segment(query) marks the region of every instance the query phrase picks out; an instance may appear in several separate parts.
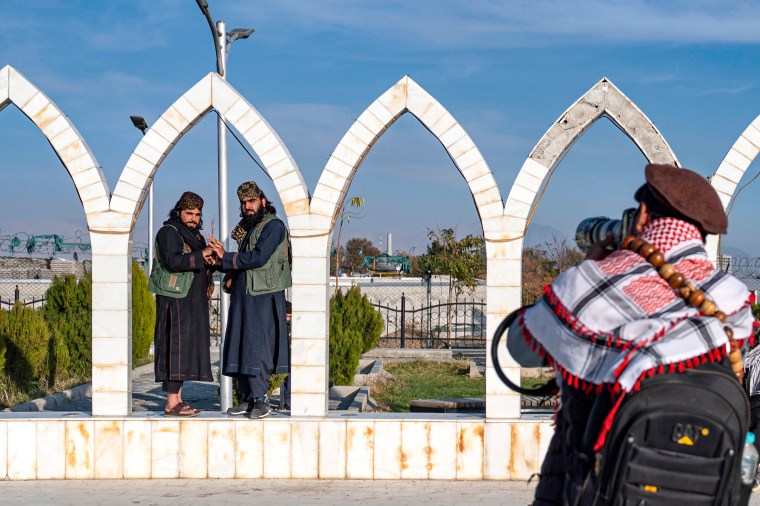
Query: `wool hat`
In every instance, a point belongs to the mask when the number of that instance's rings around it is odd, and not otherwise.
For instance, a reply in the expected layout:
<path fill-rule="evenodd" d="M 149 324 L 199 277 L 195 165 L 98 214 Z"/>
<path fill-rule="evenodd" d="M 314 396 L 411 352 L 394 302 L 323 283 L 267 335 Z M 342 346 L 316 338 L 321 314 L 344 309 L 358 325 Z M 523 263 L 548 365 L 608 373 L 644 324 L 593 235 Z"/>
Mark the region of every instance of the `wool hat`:
<path fill-rule="evenodd" d="M 186 210 L 197 209 L 201 210 L 204 204 L 204 200 L 198 195 L 189 191 L 187 191 L 182 194 L 177 204 L 181 210 Z"/>
<path fill-rule="evenodd" d="M 691 170 L 670 165 L 648 164 L 645 169 L 646 184 L 639 188 L 634 197 L 637 202 L 645 201 L 652 211 L 656 213 L 683 219 L 693 223 L 708 234 L 724 234 L 727 230 L 728 221 L 721 201 L 717 193 L 705 177 Z"/>
<path fill-rule="evenodd" d="M 237 192 L 238 199 L 242 201 L 245 198 L 257 198 L 261 196 L 263 192 L 261 190 L 258 186 L 256 182 L 252 181 L 248 181 L 243 183 L 238 187 Z"/>

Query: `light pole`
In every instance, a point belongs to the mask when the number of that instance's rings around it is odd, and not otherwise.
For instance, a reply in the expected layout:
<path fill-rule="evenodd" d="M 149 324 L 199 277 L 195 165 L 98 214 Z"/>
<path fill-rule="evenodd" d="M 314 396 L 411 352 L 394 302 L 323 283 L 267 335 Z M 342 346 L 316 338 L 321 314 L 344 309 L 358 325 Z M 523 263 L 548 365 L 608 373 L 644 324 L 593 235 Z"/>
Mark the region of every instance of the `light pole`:
<path fill-rule="evenodd" d="M 207 20 L 213 36 L 216 55 L 217 72 L 222 79 L 226 80 L 226 61 L 230 46 L 235 40 L 247 38 L 253 33 L 253 29 L 233 29 L 227 32 L 225 23 L 222 19 L 214 23 L 206 0 L 195 0 Z M 225 250 L 229 250 L 227 204 L 227 143 L 224 117 L 218 113 L 217 127 L 218 131 L 218 174 L 219 196 L 219 239 L 224 245 Z M 232 405 L 232 384 L 231 378 L 220 374 L 220 406 L 223 413 Z M 229 300 L 229 295 L 221 289 L 219 310 L 220 318 L 220 349 L 222 349 L 226 331 Z M 220 353 L 220 370 L 224 369 L 222 353 Z"/>
<path fill-rule="evenodd" d="M 149 190 L 149 227 L 148 250 L 148 267 L 147 271 L 149 276 L 152 270 L 154 240 L 153 231 L 154 216 L 153 197 L 153 179 L 151 179 Z M 148 128 L 148 125 L 143 117 L 139 116 L 129 116 L 134 126 L 141 131 L 143 136 L 145 135 Z"/>

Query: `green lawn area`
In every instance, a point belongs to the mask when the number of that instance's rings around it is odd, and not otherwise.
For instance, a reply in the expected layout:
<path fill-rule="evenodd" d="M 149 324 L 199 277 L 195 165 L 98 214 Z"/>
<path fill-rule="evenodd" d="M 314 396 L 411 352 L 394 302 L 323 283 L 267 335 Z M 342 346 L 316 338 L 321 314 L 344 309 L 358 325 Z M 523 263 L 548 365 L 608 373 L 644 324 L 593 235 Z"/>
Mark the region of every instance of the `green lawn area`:
<path fill-rule="evenodd" d="M 485 378 L 469 378 L 469 361 L 436 362 L 432 361 L 412 361 L 406 362 L 386 363 L 383 368 L 394 376 L 375 381 L 371 386 L 371 395 L 378 405 L 378 410 L 389 412 L 410 412 L 409 401 L 417 399 L 465 398 L 485 398 Z M 534 388 L 546 382 L 546 376 L 537 378 L 523 378 L 521 382 L 523 387 Z"/>
<path fill-rule="evenodd" d="M 420 399 L 459 398 L 465 397 L 474 398 L 481 398 L 485 396 L 485 378 L 469 378 L 469 362 L 465 361 L 439 362 L 414 361 L 409 362 L 385 363 L 384 369 L 395 376 L 375 382 L 371 388 L 372 398 L 377 401 L 379 410 L 395 412 L 409 412 L 409 400 Z"/>

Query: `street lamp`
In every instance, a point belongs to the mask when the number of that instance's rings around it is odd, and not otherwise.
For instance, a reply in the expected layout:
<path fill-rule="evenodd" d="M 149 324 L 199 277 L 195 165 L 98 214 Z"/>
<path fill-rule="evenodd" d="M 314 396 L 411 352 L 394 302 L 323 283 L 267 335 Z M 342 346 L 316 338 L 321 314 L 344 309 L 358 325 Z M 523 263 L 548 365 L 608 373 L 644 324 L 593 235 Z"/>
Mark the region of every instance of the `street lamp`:
<path fill-rule="evenodd" d="M 154 221 L 153 192 L 153 179 L 151 178 L 149 189 L 149 227 L 148 250 L 148 267 L 147 271 L 149 276 L 152 269 L 154 251 L 153 249 L 154 245 L 153 226 Z M 149 128 L 144 118 L 140 116 L 129 116 L 134 126 L 142 132 L 143 136 L 146 134 L 146 130 Z"/>
<path fill-rule="evenodd" d="M 226 80 L 226 61 L 230 46 L 235 40 L 248 38 L 254 30 L 250 28 L 236 28 L 227 32 L 225 23 L 222 19 L 214 23 L 209 9 L 207 0 L 196 0 L 211 29 L 215 47 L 217 72 L 222 79 Z M 224 243 L 225 250 L 229 250 L 229 237 L 227 207 L 227 141 L 224 116 L 219 113 L 217 122 L 218 138 L 218 175 L 219 197 L 219 240 Z M 223 413 L 232 405 L 232 382 L 230 377 L 221 375 L 220 386 L 220 406 Z M 229 300 L 229 295 L 222 290 L 220 296 L 220 348 L 222 347 L 226 331 Z M 220 369 L 224 370 L 223 357 L 220 352 Z"/>

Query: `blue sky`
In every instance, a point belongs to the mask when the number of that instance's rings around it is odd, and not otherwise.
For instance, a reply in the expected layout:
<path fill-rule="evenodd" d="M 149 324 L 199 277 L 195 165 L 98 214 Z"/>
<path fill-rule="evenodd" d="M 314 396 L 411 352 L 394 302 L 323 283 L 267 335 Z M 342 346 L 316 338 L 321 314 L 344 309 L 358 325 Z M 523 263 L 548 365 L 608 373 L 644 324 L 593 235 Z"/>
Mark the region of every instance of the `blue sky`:
<path fill-rule="evenodd" d="M 605 75 L 642 109 L 661 131 L 683 165 L 707 176 L 713 173 L 737 137 L 760 112 L 760 11 L 752 2 L 662 1 L 432 1 L 280 0 L 255 1 L 209 0 L 211 13 L 230 27 L 254 27 L 254 36 L 231 47 L 227 79 L 268 119 L 290 150 L 312 192 L 332 149 L 363 110 L 406 73 L 445 106 L 478 144 L 505 197 L 527 155 L 560 114 Z M 43 90 L 71 119 L 98 158 L 112 191 L 123 166 L 141 137 L 128 118 L 142 114 L 151 125 L 171 103 L 216 66 L 209 26 L 193 0 L 111 1 L 6 0 L 0 4 L 0 67 L 10 63 Z M 378 141 L 355 177 L 349 196 L 365 196 L 364 216 L 347 224 L 343 237 L 363 236 L 384 247 L 387 232 L 393 232 L 393 248 L 423 253 L 428 229 L 453 226 L 461 233 L 480 233 L 476 211 L 464 181 L 435 138 L 410 115 L 405 115 Z M 12 105 L 0 113 L 0 236 L 16 233 L 57 233 L 70 237 L 86 226 L 72 183 L 39 130 Z M 535 229 L 549 227 L 570 238 L 583 217 L 602 215 L 618 217 L 643 179 L 644 157 L 609 121 L 601 120 L 576 143 L 559 166 L 534 219 Z M 157 223 L 163 218 L 183 190 L 193 190 L 206 198 L 206 232 L 217 218 L 216 121 L 211 114 L 184 137 L 159 169 L 155 182 Z M 760 242 L 756 240 L 760 182 L 746 188 L 732 210 L 726 244 L 760 257 Z M 257 179 L 277 204 L 273 187 L 232 138 L 229 142 L 230 200 L 239 181 Z M 147 242 L 147 204 L 137 224 L 134 242 Z M 742 182 L 749 181 L 759 168 L 753 163 Z"/>

